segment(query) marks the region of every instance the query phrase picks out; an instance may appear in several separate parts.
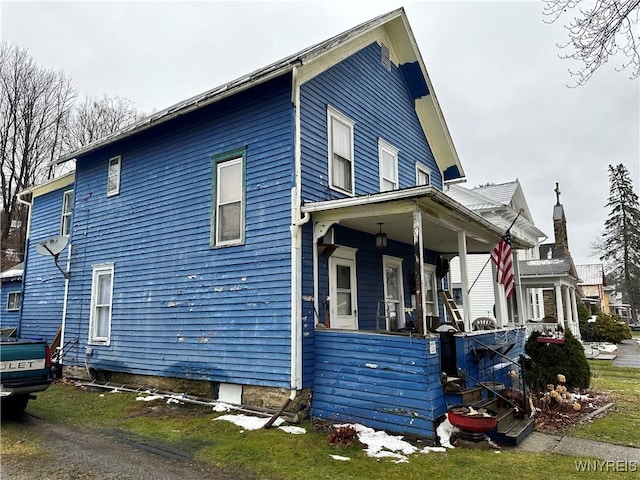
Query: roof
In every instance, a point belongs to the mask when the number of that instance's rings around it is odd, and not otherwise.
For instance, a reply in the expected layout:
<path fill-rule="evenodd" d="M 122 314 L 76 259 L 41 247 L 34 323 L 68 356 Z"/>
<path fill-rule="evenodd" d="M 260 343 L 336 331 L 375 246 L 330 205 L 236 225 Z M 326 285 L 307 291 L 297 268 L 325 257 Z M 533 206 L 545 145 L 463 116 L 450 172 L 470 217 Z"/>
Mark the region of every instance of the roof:
<path fill-rule="evenodd" d="M 576 270 L 578 275 L 581 280 L 580 284 L 585 285 L 601 285 L 606 286 L 606 281 L 603 264 L 576 265 Z"/>
<path fill-rule="evenodd" d="M 561 259 L 554 259 L 532 260 L 520 261 L 518 264 L 521 277 L 522 276 L 541 276 L 564 275 L 570 275 L 572 261 L 568 258 Z"/>
<path fill-rule="evenodd" d="M 519 182 L 517 180 L 500 184 L 494 184 L 475 187 L 472 190 L 497 203 L 509 206 L 516 191 L 519 186 Z"/>
<path fill-rule="evenodd" d="M 391 47 L 399 52 L 398 58 L 405 63 L 414 63 L 418 65 L 417 71 L 423 76 L 427 86 L 427 92 L 423 97 L 414 99 L 415 108 L 422 127 L 428 139 L 437 162 L 446 180 L 455 180 L 464 177 L 464 172 L 451 138 L 434 91 L 403 8 L 399 8 L 370 20 L 326 40 L 241 77 L 183 101 L 131 124 L 120 130 L 82 147 L 59 158 L 55 163 L 62 163 L 97 150 L 113 143 L 214 103 L 220 100 L 277 77 L 303 66 L 352 42 L 355 48 L 358 44 L 357 39 L 366 38 L 366 34 L 383 27 L 386 33 L 392 37 Z M 327 55 L 327 64 L 340 61 L 340 55 Z"/>
<path fill-rule="evenodd" d="M 0 274 L 0 279 L 7 281 L 12 280 L 20 280 L 23 275 L 23 263 L 20 263 L 5 271 Z"/>

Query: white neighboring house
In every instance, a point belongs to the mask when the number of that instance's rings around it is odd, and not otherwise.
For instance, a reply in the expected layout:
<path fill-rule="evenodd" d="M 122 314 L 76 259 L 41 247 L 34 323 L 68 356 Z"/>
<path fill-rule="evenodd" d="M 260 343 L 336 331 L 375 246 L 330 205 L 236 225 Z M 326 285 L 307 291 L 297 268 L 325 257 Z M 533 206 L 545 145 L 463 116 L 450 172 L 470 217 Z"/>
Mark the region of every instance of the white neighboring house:
<path fill-rule="evenodd" d="M 520 183 L 516 181 L 477 187 L 469 189 L 457 184 L 448 185 L 446 192 L 450 197 L 505 231 L 512 225 L 511 232 L 525 239 L 535 246 L 525 250 L 514 250 L 514 266 L 518 265 L 518 261 L 539 259 L 539 244 L 548 237 L 535 226 Z M 503 287 L 495 282 L 495 270 L 488 254 L 468 255 L 467 262 L 468 280 L 470 288 L 469 295 L 469 302 L 471 306 L 471 318 L 487 317 L 497 319 L 499 326 L 508 323 L 516 323 L 521 324 L 528 320 L 538 321 L 545 316 L 542 289 L 523 289 L 520 284 L 518 272 L 516 267 L 516 290 L 508 301 L 502 302 L 507 307 L 501 312 L 494 309 L 494 288 L 498 288 L 504 298 Z M 456 256 L 450 263 L 450 291 L 460 310 L 463 311 L 459 260 Z M 518 312 L 525 312 L 522 319 Z M 516 308 L 516 302 L 524 307 Z"/>

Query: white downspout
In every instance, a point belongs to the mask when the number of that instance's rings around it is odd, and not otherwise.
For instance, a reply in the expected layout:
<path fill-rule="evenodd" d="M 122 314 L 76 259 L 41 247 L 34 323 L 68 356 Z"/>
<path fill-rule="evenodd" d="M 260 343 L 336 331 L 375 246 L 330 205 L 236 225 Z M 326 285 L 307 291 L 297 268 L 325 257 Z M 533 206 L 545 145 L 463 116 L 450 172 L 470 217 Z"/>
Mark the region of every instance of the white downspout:
<path fill-rule="evenodd" d="M 291 390 L 298 390 L 302 388 L 302 313 L 301 309 L 302 295 L 302 267 L 302 226 L 311 218 L 307 212 L 303 217 L 300 210 L 301 200 L 301 162 L 300 127 L 301 123 L 300 116 L 300 89 L 297 79 L 298 66 L 292 69 L 292 100 L 294 111 L 294 184 L 291 195 L 292 207 L 291 238 L 291 257 L 292 275 L 291 300 Z"/>
<path fill-rule="evenodd" d="M 26 248 L 29 244 L 30 232 L 32 216 L 33 194 L 31 194 L 31 202 L 27 201 L 22 198 L 22 194 L 18 194 L 16 197 L 17 201 L 22 204 L 27 206 L 28 212 L 27 224 L 27 228 L 25 240 L 25 251 L 23 257 L 24 264 L 22 278 L 20 311 L 18 319 L 18 335 L 20 334 L 20 330 L 22 318 L 24 301 L 25 297 L 24 293 L 25 287 L 25 282 L 27 271 L 27 253 Z"/>

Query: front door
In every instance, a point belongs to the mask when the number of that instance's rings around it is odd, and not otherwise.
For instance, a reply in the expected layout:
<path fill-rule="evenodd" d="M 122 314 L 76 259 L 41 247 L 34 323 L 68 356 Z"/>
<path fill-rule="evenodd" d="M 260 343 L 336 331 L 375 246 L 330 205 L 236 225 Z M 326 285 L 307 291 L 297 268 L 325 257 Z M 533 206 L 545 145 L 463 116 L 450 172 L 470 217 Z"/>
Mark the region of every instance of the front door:
<path fill-rule="evenodd" d="M 331 328 L 357 330 L 358 326 L 357 319 L 357 301 L 356 278 L 355 250 L 347 247 L 338 247 L 329 260 L 330 308 L 330 320 Z"/>
<path fill-rule="evenodd" d="M 405 322 L 404 315 L 402 259 L 384 255 L 383 258 L 384 292 L 385 297 L 386 329 L 392 331 L 405 327 Z"/>

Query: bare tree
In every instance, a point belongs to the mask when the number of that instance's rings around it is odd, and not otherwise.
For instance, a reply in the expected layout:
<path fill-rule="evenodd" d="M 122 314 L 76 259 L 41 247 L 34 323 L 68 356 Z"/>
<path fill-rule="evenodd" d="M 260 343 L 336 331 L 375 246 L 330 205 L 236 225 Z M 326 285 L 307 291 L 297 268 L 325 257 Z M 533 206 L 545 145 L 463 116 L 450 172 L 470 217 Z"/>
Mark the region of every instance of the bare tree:
<path fill-rule="evenodd" d="M 640 77 L 640 38 L 638 25 L 640 6 L 640 0 L 598 0 L 586 2 L 582 0 L 545 0 L 544 14 L 547 18 L 546 23 L 556 22 L 560 17 L 577 8 L 577 15 L 566 27 L 570 39 L 567 43 L 558 45 L 561 49 L 569 48 L 573 52 L 560 57 L 577 60 L 583 64 L 577 71 L 568 70 L 575 78 L 578 85 L 584 85 L 601 65 L 607 62 L 613 55 L 622 54 L 625 58 L 617 70 L 631 69 L 630 78 L 634 79 Z"/>
<path fill-rule="evenodd" d="M 117 131 L 136 120 L 138 114 L 132 101 L 119 97 L 109 97 L 105 95 L 101 98 L 85 97 L 84 101 L 77 106 L 68 124 L 65 139 L 66 149 L 72 151 Z"/>
<path fill-rule="evenodd" d="M 75 93 L 70 77 L 59 71 L 45 69 L 37 65 L 26 49 L 3 42 L 0 46 L 0 155 L 1 159 L 0 182 L 2 189 L 2 202 L 0 216 L 0 242 L 4 251 L 9 246 L 24 244 L 24 238 L 10 238 L 12 224 L 23 226 L 17 232 L 19 237 L 23 237 L 27 216 L 15 197 L 18 192 L 53 176 L 51 163 L 61 152 L 64 127 L 74 101 Z"/>

